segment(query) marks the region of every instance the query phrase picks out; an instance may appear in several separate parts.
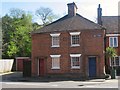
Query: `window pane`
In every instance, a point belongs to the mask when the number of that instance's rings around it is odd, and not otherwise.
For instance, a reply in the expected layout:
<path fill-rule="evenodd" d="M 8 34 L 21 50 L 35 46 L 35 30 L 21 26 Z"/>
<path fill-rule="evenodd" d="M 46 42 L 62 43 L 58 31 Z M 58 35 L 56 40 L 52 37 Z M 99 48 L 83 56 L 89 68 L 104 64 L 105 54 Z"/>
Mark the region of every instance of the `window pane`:
<path fill-rule="evenodd" d="M 81 58 L 77 57 L 72 57 L 72 67 L 77 67 L 75 66 L 79 67 L 80 65 L 80 60 L 79 59 Z"/>
<path fill-rule="evenodd" d="M 114 37 L 114 47 L 117 47 L 117 37 Z"/>
<path fill-rule="evenodd" d="M 79 35 L 72 35 L 72 44 L 79 44 Z"/>
<path fill-rule="evenodd" d="M 118 38 L 116 37 L 110 37 L 110 41 L 109 44 L 110 42 L 110 47 L 118 47 Z"/>
<path fill-rule="evenodd" d="M 52 37 L 53 39 L 52 43 L 53 41 L 53 45 L 59 45 L 59 37 L 57 35 L 56 37 Z"/>
<path fill-rule="evenodd" d="M 108 43 L 110 43 L 110 47 L 113 47 L 113 38 L 110 38 L 110 42 Z"/>
<path fill-rule="evenodd" d="M 53 57 L 52 60 L 52 68 L 60 68 L 60 64 L 59 59 L 61 58 L 57 57 Z"/>

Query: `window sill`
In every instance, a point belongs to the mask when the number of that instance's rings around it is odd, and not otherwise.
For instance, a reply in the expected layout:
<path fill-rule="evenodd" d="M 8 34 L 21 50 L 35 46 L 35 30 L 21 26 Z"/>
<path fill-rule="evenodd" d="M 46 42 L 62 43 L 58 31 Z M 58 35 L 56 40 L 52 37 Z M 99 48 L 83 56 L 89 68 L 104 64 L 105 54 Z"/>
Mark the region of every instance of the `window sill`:
<path fill-rule="evenodd" d="M 113 65 L 113 67 L 120 67 L 120 65 Z M 110 67 L 112 67 L 111 65 Z"/>
<path fill-rule="evenodd" d="M 53 70 L 60 70 L 60 68 L 50 68 Z"/>
<path fill-rule="evenodd" d="M 71 69 L 80 69 L 80 67 L 71 67 Z"/>
<path fill-rule="evenodd" d="M 71 45 L 71 47 L 76 47 L 81 45 L 77 44 L 75 45 Z"/>
<path fill-rule="evenodd" d="M 108 46 L 114 48 L 118 48 L 118 46 L 114 47 L 116 46 Z"/>
<path fill-rule="evenodd" d="M 52 46 L 50 47 L 55 48 L 59 47 L 61 46 Z"/>

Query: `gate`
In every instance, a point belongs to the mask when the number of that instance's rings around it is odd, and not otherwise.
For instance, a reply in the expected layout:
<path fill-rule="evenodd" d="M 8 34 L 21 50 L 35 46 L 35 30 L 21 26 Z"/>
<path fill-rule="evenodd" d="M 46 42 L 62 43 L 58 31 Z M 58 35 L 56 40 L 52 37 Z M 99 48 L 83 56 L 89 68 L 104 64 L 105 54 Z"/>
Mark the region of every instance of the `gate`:
<path fill-rule="evenodd" d="M 23 62 L 23 77 L 31 77 L 31 61 L 29 60 L 30 61 L 26 60 L 24 61 Z"/>

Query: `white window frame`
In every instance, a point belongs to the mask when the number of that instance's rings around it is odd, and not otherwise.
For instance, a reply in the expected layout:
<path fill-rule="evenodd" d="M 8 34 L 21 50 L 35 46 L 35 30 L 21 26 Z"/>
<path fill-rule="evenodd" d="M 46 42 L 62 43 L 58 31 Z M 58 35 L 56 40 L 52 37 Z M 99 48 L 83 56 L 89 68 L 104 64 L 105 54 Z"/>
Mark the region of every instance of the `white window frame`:
<path fill-rule="evenodd" d="M 114 56 L 114 60 L 113 58 L 114 65 L 112 66 L 120 66 L 120 56 L 115 56 L 118 57 L 119 59 L 119 65 L 116 65 L 115 58 Z M 109 59 L 110 61 L 110 67 L 111 65 L 111 59 Z"/>
<path fill-rule="evenodd" d="M 50 55 L 50 56 L 52 59 L 52 68 L 50 69 L 60 69 L 60 56 L 62 55 Z M 59 64 L 56 68 L 53 64 L 53 58 L 58 58 L 59 62 L 58 60 Z"/>
<path fill-rule="evenodd" d="M 120 36 L 120 34 L 106 34 L 106 36 L 111 36 L 109 37 L 114 36 L 114 37 L 117 36 L 117 37 Z"/>
<path fill-rule="evenodd" d="M 60 36 L 59 38 L 60 34 L 61 33 L 56 33 L 54 34 L 50 34 L 51 37 L 52 35 L 52 46 L 50 47 L 60 47 Z M 53 41 L 54 37 L 58 37 L 59 39 L 59 44 L 58 45 L 54 45 Z"/>
<path fill-rule="evenodd" d="M 79 44 L 73 44 L 72 41 L 72 36 L 79 35 L 79 41 L 80 39 L 80 32 L 70 32 L 71 38 L 71 45 L 72 47 L 79 46 L 81 45 Z"/>
<path fill-rule="evenodd" d="M 71 60 L 71 69 L 80 69 L 80 58 L 81 54 L 70 54 Z M 74 57 L 79 57 L 79 66 L 73 66 L 72 59 Z"/>
<path fill-rule="evenodd" d="M 118 41 L 118 37 L 114 36 L 116 37 L 110 37 L 109 38 L 109 46 L 111 47 L 118 47 Z M 117 46 L 115 46 L 114 42 L 114 38 L 116 38 L 117 42 L 116 41 L 117 45 Z M 112 38 L 113 42 L 112 41 L 113 46 L 111 46 L 111 40 L 110 42 L 111 39 Z"/>

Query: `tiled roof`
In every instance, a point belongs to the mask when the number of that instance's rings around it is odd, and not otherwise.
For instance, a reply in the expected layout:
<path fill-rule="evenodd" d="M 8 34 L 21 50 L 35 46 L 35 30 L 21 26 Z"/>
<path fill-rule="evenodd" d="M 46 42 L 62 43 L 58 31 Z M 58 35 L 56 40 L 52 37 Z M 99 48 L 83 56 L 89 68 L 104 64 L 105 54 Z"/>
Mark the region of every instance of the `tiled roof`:
<path fill-rule="evenodd" d="M 50 24 L 46 26 L 45 26 L 42 28 L 34 31 L 31 33 L 38 33 L 53 32 L 66 31 L 70 31 L 73 30 L 71 31 L 76 30 L 90 30 L 97 29 L 98 31 L 98 29 L 102 30 L 103 28 L 103 27 L 89 20 L 78 14 L 75 15 L 77 16 L 70 17 L 67 15 Z"/>
<path fill-rule="evenodd" d="M 120 22 L 120 17 L 116 16 L 102 16 L 102 24 L 106 29 L 106 33 L 108 34 L 112 33 L 115 34 L 120 33 L 120 28 L 119 30 L 120 26 L 119 24 Z"/>

